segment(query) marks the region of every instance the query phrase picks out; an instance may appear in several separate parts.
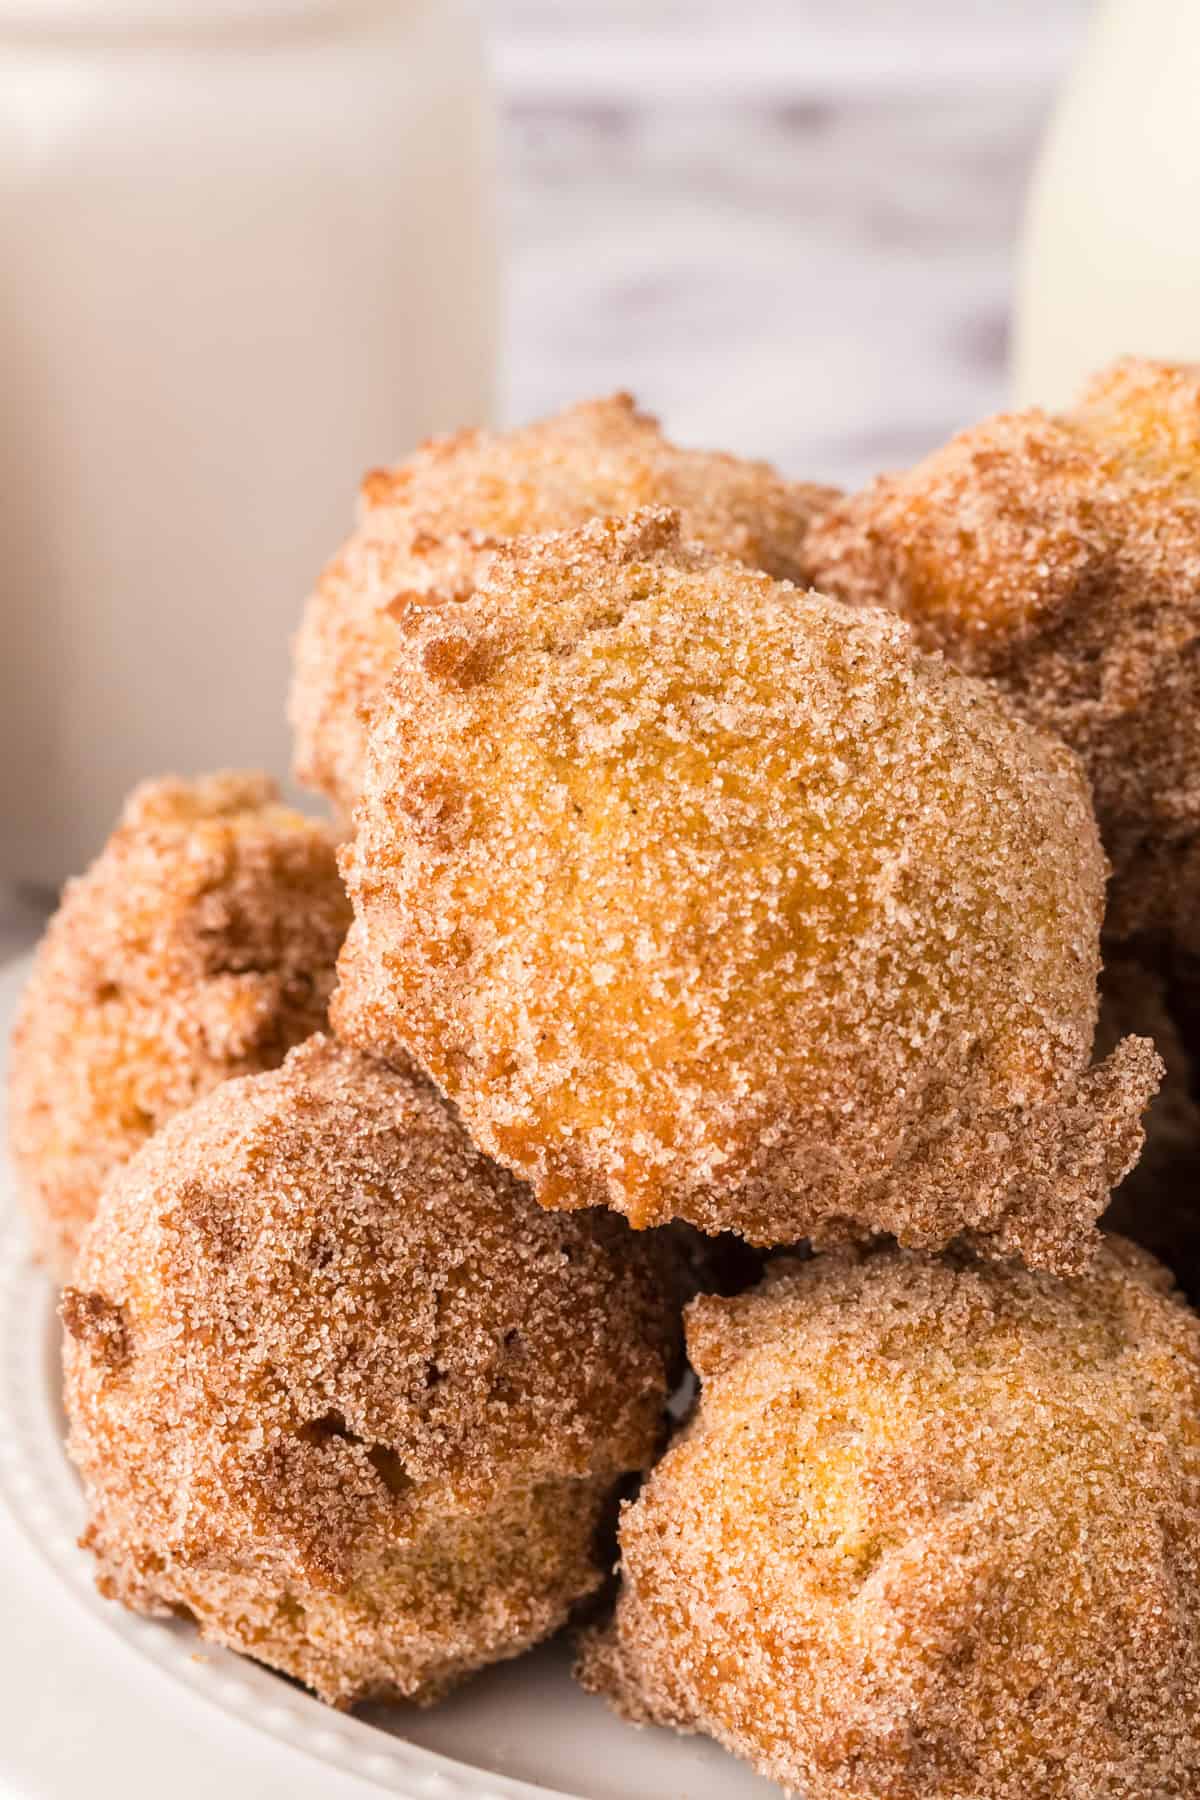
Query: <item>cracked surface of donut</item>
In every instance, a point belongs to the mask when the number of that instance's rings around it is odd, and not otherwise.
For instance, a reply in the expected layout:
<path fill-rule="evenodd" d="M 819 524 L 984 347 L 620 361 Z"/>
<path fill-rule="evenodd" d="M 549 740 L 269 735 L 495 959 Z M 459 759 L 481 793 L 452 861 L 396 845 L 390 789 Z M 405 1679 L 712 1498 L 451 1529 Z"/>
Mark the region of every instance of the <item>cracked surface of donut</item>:
<path fill-rule="evenodd" d="M 656 503 L 680 508 L 689 535 L 727 556 L 782 577 L 802 578 L 803 537 L 811 517 L 832 499 L 834 490 L 786 480 L 765 463 L 674 446 L 626 393 L 586 403 L 506 435 L 471 430 L 431 441 L 396 469 L 375 471 L 363 482 L 358 529 L 326 571 L 309 602 L 296 644 L 291 707 L 299 779 L 328 794 L 347 819 L 360 791 L 367 718 L 385 683 L 404 636 L 425 607 L 467 598 L 488 568 L 496 547 L 515 536 L 573 528 L 596 516 Z"/>
<path fill-rule="evenodd" d="M 190 1614 L 206 1636 L 291 1674 L 337 1705 L 377 1696 L 429 1702 L 475 1668 L 514 1655 L 551 1633 L 606 1575 L 597 1537 L 621 1477 L 647 1465 L 657 1450 L 678 1355 L 679 1307 L 673 1246 L 659 1237 L 639 1238 L 611 1214 L 557 1218 L 539 1209 L 523 1186 L 478 1153 L 431 1085 L 316 1036 L 269 1074 L 228 1083 L 164 1129 L 108 1188 L 62 1302 L 70 1447 L 89 1495 L 88 1533 L 102 1591 L 142 1612 Z"/>
<path fill-rule="evenodd" d="M 1200 1775 L 1200 1322 L 1169 1290 L 1169 1276 L 1143 1252 L 1114 1238 L 1088 1275 L 1064 1281 L 1005 1265 L 900 1252 L 835 1252 L 773 1276 L 737 1301 L 698 1300 L 687 1312 L 688 1348 L 703 1385 L 697 1409 L 621 1520 L 623 1582 L 614 1627 L 585 1639 L 580 1675 L 630 1719 L 707 1733 L 807 1800 L 1193 1800 Z"/>
<path fill-rule="evenodd" d="M 355 910 L 330 1016 L 346 1040 L 388 1056 L 412 1055 L 453 1099 L 480 1145 L 532 1181 L 543 1205 L 610 1204 L 642 1226 L 677 1217 L 765 1245 L 889 1232 L 935 1247 L 962 1235 L 1036 1263 L 1079 1267 L 1094 1246 L 1093 1223 L 1140 1143 L 1138 1116 L 1158 1076 L 1152 1048 L 1133 1039 L 1089 1071 L 1105 867 L 1083 777 L 1070 751 L 1026 725 L 991 691 L 915 650 L 907 626 L 883 611 L 856 612 L 682 544 L 677 515 L 653 510 L 503 551 L 472 601 L 430 613 L 397 668 L 375 726 L 356 841 L 342 859 Z"/>
<path fill-rule="evenodd" d="M 226 1078 L 276 1067 L 290 1048 L 324 1025 L 337 954 L 349 923 L 349 905 L 336 868 L 334 842 L 327 828 L 282 804 L 274 782 L 253 773 L 221 773 L 189 782 L 171 778 L 145 783 L 130 795 L 115 831 L 90 870 L 67 886 L 60 908 L 47 929 L 19 1008 L 10 1060 L 10 1142 L 39 1249 L 54 1273 L 65 1277 L 105 1180 L 166 1120 Z"/>
<path fill-rule="evenodd" d="M 910 620 L 925 646 L 941 649 L 963 668 L 997 682 L 1032 719 L 1059 734 L 1080 753 L 1092 782 L 1104 841 L 1114 869 L 1107 932 L 1114 941 L 1158 935 L 1195 954 L 1200 946 L 1200 728 L 1200 365 L 1156 363 L 1131 357 L 1097 374 L 1074 409 L 1057 417 L 1035 410 L 1002 415 L 968 429 L 906 473 L 881 478 L 857 495 L 835 502 L 810 531 L 805 550 L 815 585 L 854 604 L 885 603 Z"/>

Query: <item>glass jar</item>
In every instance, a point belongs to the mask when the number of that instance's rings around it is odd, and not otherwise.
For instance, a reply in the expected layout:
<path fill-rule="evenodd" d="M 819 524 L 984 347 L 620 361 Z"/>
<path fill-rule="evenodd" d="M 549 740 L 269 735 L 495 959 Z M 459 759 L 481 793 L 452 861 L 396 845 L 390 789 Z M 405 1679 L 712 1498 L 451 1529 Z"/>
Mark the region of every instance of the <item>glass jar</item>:
<path fill-rule="evenodd" d="M 1019 285 L 1015 347 L 1015 385 L 1018 404 L 1067 405 L 1089 372 L 1121 353 L 1200 361 L 1200 0 L 1106 0 L 1097 13 L 1083 58 L 1059 105 L 1032 184 Z"/>
<path fill-rule="evenodd" d="M 240 764 L 285 773 L 288 642 L 307 588 L 348 527 L 356 478 L 369 465 L 401 457 L 424 435 L 486 418 L 491 403 L 496 322 L 492 136 L 479 30 L 470 11 L 436 0 L 0 0 L 0 581 L 4 637 L 0 668 L 0 877 L 52 884 L 82 865 L 105 837 L 126 788 L 147 774 Z"/>

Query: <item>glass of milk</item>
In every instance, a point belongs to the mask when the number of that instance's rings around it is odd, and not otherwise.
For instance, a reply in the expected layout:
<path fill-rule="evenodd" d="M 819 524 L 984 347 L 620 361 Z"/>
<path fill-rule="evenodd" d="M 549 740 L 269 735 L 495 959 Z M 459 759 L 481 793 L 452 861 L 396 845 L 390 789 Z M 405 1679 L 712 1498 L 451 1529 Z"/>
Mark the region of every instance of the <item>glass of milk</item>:
<path fill-rule="evenodd" d="M 1071 401 L 1088 372 L 1119 354 L 1132 353 L 1178 360 L 1200 360 L 1200 0 L 1104 0 L 1096 15 L 1084 56 L 1058 108 L 1032 185 L 1019 285 L 1015 348 L 1015 382 L 1017 402 L 1059 407 Z"/>
<path fill-rule="evenodd" d="M 288 644 L 306 589 L 348 527 L 356 479 L 367 466 L 400 457 L 425 435 L 487 417 L 492 393 L 496 315 L 491 122 L 477 25 L 452 0 L 0 0 L 0 784 L 0 878 L 52 884 L 83 865 L 105 837 L 126 788 L 149 773 L 243 764 L 285 773 Z"/>

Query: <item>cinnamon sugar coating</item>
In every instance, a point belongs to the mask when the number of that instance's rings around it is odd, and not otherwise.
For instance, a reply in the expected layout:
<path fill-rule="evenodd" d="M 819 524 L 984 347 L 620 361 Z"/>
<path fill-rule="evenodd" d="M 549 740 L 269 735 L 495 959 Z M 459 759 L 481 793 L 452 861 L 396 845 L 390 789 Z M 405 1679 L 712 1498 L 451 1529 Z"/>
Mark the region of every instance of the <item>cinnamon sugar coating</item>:
<path fill-rule="evenodd" d="M 1087 1275 L 1065 1281 L 1003 1265 L 893 1251 L 831 1254 L 778 1274 L 738 1301 L 697 1300 L 687 1314 L 688 1347 L 704 1386 L 696 1413 L 621 1519 L 623 1584 L 613 1629 L 586 1642 L 580 1675 L 631 1719 L 705 1732 L 808 1800 L 1194 1800 L 1200 1778 L 1200 1321 L 1170 1292 L 1168 1275 L 1140 1250 L 1113 1239 Z"/>
<path fill-rule="evenodd" d="M 206 1636 L 287 1672 L 339 1705 L 372 1696 L 430 1701 L 471 1671 L 549 1635 L 603 1578 L 595 1534 L 619 1477 L 648 1464 L 657 1448 L 677 1351 L 678 1311 L 669 1244 L 635 1236 L 608 1214 L 561 1218 L 540 1211 L 522 1186 L 476 1151 L 444 1103 L 425 1082 L 316 1036 L 272 1073 L 228 1083 L 164 1129 L 108 1187 L 62 1303 L 70 1448 L 89 1494 L 88 1541 L 103 1592 L 144 1613 L 190 1613 Z"/>
<path fill-rule="evenodd" d="M 677 515 L 653 510 L 503 551 L 472 600 L 426 614 L 425 631 L 408 641 L 377 717 L 355 843 L 342 859 L 355 910 L 330 1015 L 344 1039 L 392 1058 L 412 1054 L 455 1102 L 480 1146 L 527 1178 L 545 1206 L 611 1205 L 642 1227 L 676 1217 L 764 1245 L 890 1232 L 909 1243 L 938 1247 L 961 1235 L 1044 1266 L 1080 1267 L 1093 1248 L 1093 1223 L 1141 1142 L 1137 1118 L 1158 1077 L 1152 1048 L 1132 1040 L 1089 1071 L 1105 867 L 1081 771 L 1066 748 L 1029 728 L 992 692 L 914 650 L 907 627 L 884 611 L 856 612 L 681 544 Z"/>
<path fill-rule="evenodd" d="M 1165 1066 L 1165 1078 L 1146 1115 L 1144 1153 L 1114 1195 L 1102 1225 L 1140 1243 L 1166 1265 L 1193 1302 L 1200 1301 L 1200 1074 L 1181 1034 L 1173 1003 L 1178 999 L 1163 973 L 1132 957 L 1110 959 L 1102 974 L 1097 1049 L 1102 1055 L 1130 1032 L 1152 1038 Z"/>
<path fill-rule="evenodd" d="M 466 599 L 485 572 L 497 546 L 515 536 L 572 528 L 599 514 L 620 513 L 651 503 L 680 508 L 688 535 L 728 556 L 781 577 L 801 578 L 803 534 L 815 512 L 833 498 L 834 490 L 786 481 L 765 463 L 679 448 L 665 439 L 656 419 L 639 411 L 630 395 L 616 393 L 504 435 L 469 430 L 429 442 L 398 468 L 370 473 L 362 487 L 358 529 L 324 574 L 307 608 L 296 643 L 291 707 L 298 779 L 330 796 L 348 819 L 361 785 L 367 722 L 402 645 L 405 628 L 424 606 Z"/>
<path fill-rule="evenodd" d="M 259 773 L 221 773 L 189 782 L 171 778 L 145 783 L 131 794 L 111 839 L 86 874 L 70 883 L 43 940 L 19 1010 L 12 1043 L 9 1108 L 11 1148 L 41 1252 L 55 1274 L 65 1277 L 105 1180 L 164 1122 L 226 1078 L 277 1066 L 291 1047 L 324 1025 L 337 953 L 350 920 L 328 829 L 281 804 L 275 784 Z"/>
<path fill-rule="evenodd" d="M 1071 413 L 1051 417 L 1038 410 L 1002 415 L 969 429 L 905 474 L 886 477 L 834 505 L 815 525 L 805 546 L 815 585 L 852 603 L 886 603 L 911 621 L 923 645 L 944 650 L 961 667 L 998 683 L 1032 720 L 1062 735 L 1085 762 L 1113 874 L 1107 932 L 1116 941 L 1150 933 L 1200 951 L 1200 581 L 1200 366 L 1125 359 L 1100 372 Z"/>

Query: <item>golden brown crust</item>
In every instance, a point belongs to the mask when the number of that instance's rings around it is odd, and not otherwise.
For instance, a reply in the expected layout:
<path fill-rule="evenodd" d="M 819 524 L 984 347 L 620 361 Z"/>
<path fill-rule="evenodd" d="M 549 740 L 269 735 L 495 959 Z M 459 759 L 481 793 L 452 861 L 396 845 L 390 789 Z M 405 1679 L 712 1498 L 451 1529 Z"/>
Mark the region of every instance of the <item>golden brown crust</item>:
<path fill-rule="evenodd" d="M 279 1071 L 227 1084 L 164 1129 L 108 1187 L 63 1302 L 69 1444 L 90 1495 L 89 1538 L 104 1591 L 143 1611 L 185 1608 L 206 1634 L 284 1670 L 341 1704 L 372 1694 L 433 1698 L 461 1674 L 522 1649 L 554 1629 L 603 1576 L 592 1543 L 615 1481 L 648 1463 L 657 1448 L 679 1332 L 670 1244 L 636 1237 L 610 1215 L 555 1217 L 538 1209 L 523 1186 L 480 1155 L 430 1085 L 317 1037 L 292 1053 Z"/>
<path fill-rule="evenodd" d="M 275 1067 L 291 1047 L 324 1025 L 337 953 L 349 922 L 349 906 L 337 872 L 333 840 L 327 828 L 281 804 L 276 785 L 260 774 L 222 773 L 190 782 L 169 778 L 143 784 L 129 798 L 113 836 L 87 874 L 71 882 L 43 940 L 20 1008 L 11 1047 L 10 1143 L 42 1254 L 57 1275 L 65 1277 L 105 1180 L 164 1122 L 225 1078 Z"/>
<path fill-rule="evenodd" d="M 1193 1800 L 1200 1778 L 1200 1324 L 1169 1291 L 1169 1277 L 1145 1254 L 1114 1238 L 1087 1276 L 1064 1282 L 1007 1266 L 894 1252 L 818 1256 L 735 1301 L 698 1300 L 688 1312 L 688 1344 L 704 1383 L 699 1409 L 621 1519 L 623 1585 L 613 1632 L 586 1645 L 581 1677 L 629 1716 L 706 1732 L 809 1800 Z"/>
<path fill-rule="evenodd" d="M 1096 376 L 1076 408 L 1059 418 L 1035 410 L 998 416 L 964 432 L 905 474 L 881 478 L 861 493 L 835 503 L 810 531 L 805 550 L 816 586 L 851 603 L 885 603 L 910 620 L 922 642 L 1003 687 L 1033 720 L 1065 737 L 1086 764 L 1114 877 L 1106 927 L 1113 940 L 1158 933 L 1193 951 L 1200 950 L 1200 589 L 1200 367 L 1125 359 Z"/>
<path fill-rule="evenodd" d="M 359 793 L 368 717 L 401 648 L 406 627 L 425 605 L 466 599 L 484 574 L 498 545 L 516 536 L 578 527 L 596 514 L 625 512 L 650 503 L 680 508 L 688 535 L 730 557 L 778 576 L 801 579 L 803 537 L 814 512 L 831 501 L 835 490 L 786 481 L 765 463 L 679 448 L 665 439 L 655 418 L 640 412 L 629 394 L 615 394 L 501 436 L 472 430 L 430 442 L 396 470 L 373 472 L 363 483 L 358 530 L 325 572 L 308 605 L 296 645 L 291 707 L 299 779 L 330 796 L 347 819 Z"/>
<path fill-rule="evenodd" d="M 505 550 L 472 601 L 430 612 L 398 664 L 374 732 L 356 843 L 342 858 L 356 913 L 330 1015 L 342 1037 L 388 1056 L 412 1054 L 454 1100 L 481 1146 L 531 1180 L 544 1205 L 614 1205 L 640 1226 L 678 1217 L 766 1245 L 885 1231 L 933 1247 L 960 1235 L 1048 1266 L 1079 1267 L 1092 1249 L 1090 1227 L 1140 1142 L 1137 1118 L 1158 1076 L 1150 1046 L 1129 1043 L 1101 1070 L 1089 1073 L 1104 866 L 1084 782 L 1071 754 L 1023 723 L 989 691 L 913 650 L 907 628 L 883 612 L 854 612 L 681 544 L 677 516 L 651 511 Z"/>

